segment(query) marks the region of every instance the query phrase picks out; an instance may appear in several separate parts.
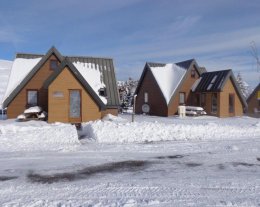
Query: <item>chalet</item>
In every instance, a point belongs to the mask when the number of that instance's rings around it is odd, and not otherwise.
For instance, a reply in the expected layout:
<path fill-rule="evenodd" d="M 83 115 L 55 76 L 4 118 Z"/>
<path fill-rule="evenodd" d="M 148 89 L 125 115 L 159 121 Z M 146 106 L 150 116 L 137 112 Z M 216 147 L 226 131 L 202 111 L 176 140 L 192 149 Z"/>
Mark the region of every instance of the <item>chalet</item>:
<path fill-rule="evenodd" d="M 201 76 L 194 84 L 192 88 L 193 96 L 192 100 L 193 100 L 192 104 L 196 106 L 200 106 L 204 108 L 207 114 L 220 117 L 241 116 L 243 115 L 243 110 L 248 106 L 237 84 L 234 76 L 232 70 L 221 70 L 223 71 L 204 72 Z"/>
<path fill-rule="evenodd" d="M 151 115 L 166 116 L 177 114 L 178 108 L 179 105 L 200 106 L 206 110 L 207 114 L 220 117 L 236 116 L 240 116 L 243 114 L 243 110 L 247 105 L 237 85 L 233 74 L 231 70 L 211 72 L 206 72 L 206 68 L 199 67 L 195 60 L 191 59 L 186 61 L 180 62 L 174 64 L 152 63 L 146 63 L 136 91 L 137 98 L 136 99 L 136 113 L 146 113 Z"/>
<path fill-rule="evenodd" d="M 247 113 L 252 116 L 259 117 L 260 117 L 260 82 L 258 85 L 250 95 L 247 99 L 248 109 L 247 108 Z"/>
<path fill-rule="evenodd" d="M 191 59 L 186 61 L 171 64 L 157 63 L 146 63 L 137 87 L 135 94 L 137 95 L 136 102 L 136 113 L 146 113 L 151 115 L 164 116 L 168 116 L 176 114 L 178 109 L 178 106 L 184 104 L 188 104 L 192 101 L 191 98 L 191 88 L 194 83 L 201 76 L 201 71 L 195 60 Z"/>
<path fill-rule="evenodd" d="M 15 118 L 27 108 L 34 106 L 40 106 L 44 111 L 48 112 L 48 122 L 58 122 L 79 123 L 99 119 L 108 113 L 117 115 L 119 102 L 113 60 L 109 58 L 101 58 L 77 56 L 63 56 L 54 46 L 44 55 L 18 53 L 13 63 L 10 76 L 3 103 L 3 107 L 7 107 L 7 118 Z"/>

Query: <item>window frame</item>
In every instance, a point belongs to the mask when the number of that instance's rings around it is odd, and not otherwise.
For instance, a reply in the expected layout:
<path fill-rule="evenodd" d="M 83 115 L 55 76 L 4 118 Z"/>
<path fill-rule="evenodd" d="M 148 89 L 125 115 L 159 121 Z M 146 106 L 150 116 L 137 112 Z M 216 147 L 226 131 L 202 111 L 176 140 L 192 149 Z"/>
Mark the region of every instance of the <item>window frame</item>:
<path fill-rule="evenodd" d="M 50 62 L 50 70 L 52 71 L 56 71 L 58 69 L 59 65 L 59 61 L 54 59 L 51 59 Z M 54 61 L 56 63 L 56 67 L 54 69 L 53 65 Z"/>
<path fill-rule="evenodd" d="M 186 93 L 184 92 L 179 92 L 179 105 L 185 105 L 186 99 Z M 183 93 L 183 102 L 181 102 L 181 96 Z"/>
<path fill-rule="evenodd" d="M 234 113 L 235 111 L 235 94 L 233 93 L 229 93 L 229 100 L 228 98 L 229 102 L 228 104 L 229 108 L 228 111 L 229 109 L 229 113 Z M 231 102 L 229 101 L 232 100 Z M 231 104 L 232 102 L 232 106 Z"/>
<path fill-rule="evenodd" d="M 196 78 L 196 71 L 197 70 L 193 69 L 191 71 L 191 78 Z"/>
<path fill-rule="evenodd" d="M 211 113 L 213 114 L 217 114 L 218 110 L 218 94 L 216 93 L 212 93 L 211 98 Z M 216 98 L 216 104 L 214 107 L 213 104 L 213 98 Z"/>
<path fill-rule="evenodd" d="M 33 107 L 34 106 L 38 106 L 39 102 L 39 90 L 37 89 L 27 89 L 26 92 L 26 108 Z M 29 103 L 29 98 L 28 100 L 29 96 L 29 92 L 36 92 L 37 94 L 36 99 L 37 103 L 35 104 L 33 104 Z"/>
<path fill-rule="evenodd" d="M 149 99 L 149 95 L 148 92 L 144 92 L 144 103 L 148 103 Z"/>

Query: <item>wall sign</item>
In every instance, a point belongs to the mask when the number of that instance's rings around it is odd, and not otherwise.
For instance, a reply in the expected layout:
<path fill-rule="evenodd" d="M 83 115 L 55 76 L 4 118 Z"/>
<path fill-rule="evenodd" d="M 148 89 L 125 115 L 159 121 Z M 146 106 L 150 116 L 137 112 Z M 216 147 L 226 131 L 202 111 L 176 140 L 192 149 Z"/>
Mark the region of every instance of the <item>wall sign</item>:
<path fill-rule="evenodd" d="M 63 98 L 64 97 L 64 93 L 61 91 L 57 91 L 53 92 L 53 97 L 58 98 Z"/>

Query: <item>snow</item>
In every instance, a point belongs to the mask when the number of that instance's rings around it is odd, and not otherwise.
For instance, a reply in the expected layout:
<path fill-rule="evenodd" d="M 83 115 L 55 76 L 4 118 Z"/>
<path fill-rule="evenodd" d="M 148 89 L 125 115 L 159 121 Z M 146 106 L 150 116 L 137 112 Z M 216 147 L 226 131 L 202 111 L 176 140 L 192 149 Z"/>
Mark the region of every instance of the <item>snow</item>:
<path fill-rule="evenodd" d="M 22 81 L 34 67 L 41 59 L 41 58 L 28 59 L 22 58 L 16 58 L 13 63 L 10 74 L 7 87 L 5 93 L 4 98 L 3 96 L 3 101 L 10 96 L 10 95 L 13 91 Z"/>
<path fill-rule="evenodd" d="M 182 80 L 186 72 L 186 70 L 180 67 L 175 64 L 167 64 L 163 67 L 150 67 L 153 74 L 163 94 L 167 104 L 169 103 L 172 96 Z"/>
<path fill-rule="evenodd" d="M 11 69 L 13 63 L 12 61 L 4 60 L 0 60 L 0 109 L 2 108 L 2 104 L 1 103 L 5 92 L 6 86 L 7 88 L 8 79 Z"/>
<path fill-rule="evenodd" d="M 194 92 L 199 84 L 202 78 L 201 77 L 195 81 L 191 88 L 191 91 Z"/>
<path fill-rule="evenodd" d="M 112 206 L 116 207 L 123 206 L 222 206 L 259 206 L 260 200 L 260 182 L 259 178 L 260 168 L 260 120 L 255 118 L 239 117 L 221 119 L 207 116 L 193 118 L 189 117 L 181 119 L 173 117 L 136 116 L 134 124 L 130 122 L 132 116 L 124 115 L 117 117 L 108 114 L 102 121 L 85 123 L 82 130 L 89 126 L 104 123 L 104 128 L 98 128 L 110 136 L 110 130 L 114 132 L 114 137 L 125 139 L 128 133 L 134 133 L 134 125 L 139 131 L 143 126 L 143 134 L 138 131 L 140 141 L 134 142 L 128 141 L 124 143 L 100 143 L 90 137 L 78 141 L 74 125 L 60 123 L 50 124 L 41 121 L 19 122 L 12 120 L 0 121 L 0 206 L 51 206 Z M 180 126 L 171 136 L 180 135 L 179 139 L 172 141 L 148 142 L 146 138 L 154 124 L 158 125 L 158 136 L 164 135 L 172 127 Z M 190 128 L 197 137 L 201 134 L 202 140 L 198 139 L 187 132 Z M 183 133 L 189 136 L 193 139 L 183 139 Z M 210 128 L 202 128 L 205 124 Z M 197 131 L 192 129 L 197 126 Z M 122 127 L 126 130 L 123 134 Z M 222 137 L 224 132 L 226 138 Z M 243 133 L 247 130 L 248 134 Z M 117 127 L 116 131 L 113 127 Z"/>
<path fill-rule="evenodd" d="M 102 101 L 105 105 L 107 103 L 107 99 L 104 97 L 99 95 L 99 89 L 103 88 L 107 88 L 106 87 L 102 80 L 102 75 L 99 69 L 99 65 L 97 65 L 97 69 L 94 64 L 81 62 L 73 62 L 73 64 L 81 74 L 88 83 L 90 85 L 97 95 Z"/>
<path fill-rule="evenodd" d="M 135 115 L 135 122 L 130 122 L 132 116 L 122 116 L 127 118 L 124 123 L 122 120 L 106 121 L 106 119 L 101 121 L 100 120 L 83 124 L 83 129 L 87 137 L 89 137 L 101 143 L 127 143 L 136 142 L 140 143 L 162 141 L 191 140 L 225 140 L 226 138 L 233 139 L 248 137 L 255 138 L 260 136 L 260 120 L 246 117 L 227 118 L 223 119 L 209 116 L 195 117 L 196 118 L 189 117 L 181 119 L 174 117 L 162 119 L 163 121 L 158 122 L 159 117 L 151 117 L 143 115 Z"/>
<path fill-rule="evenodd" d="M 53 124 L 48 124 L 42 121 L 17 122 L 11 119 L 4 121 L 0 121 L 0 152 L 26 151 L 57 151 L 61 150 L 64 151 L 68 150 L 72 150 L 79 145 L 78 136 L 76 131 L 75 126 L 68 124 L 59 124 L 61 123 Z"/>
<path fill-rule="evenodd" d="M 33 106 L 35 107 L 31 107 L 25 110 L 24 111 L 25 114 L 32 113 L 40 113 L 42 110 L 42 108 L 38 106 Z"/>

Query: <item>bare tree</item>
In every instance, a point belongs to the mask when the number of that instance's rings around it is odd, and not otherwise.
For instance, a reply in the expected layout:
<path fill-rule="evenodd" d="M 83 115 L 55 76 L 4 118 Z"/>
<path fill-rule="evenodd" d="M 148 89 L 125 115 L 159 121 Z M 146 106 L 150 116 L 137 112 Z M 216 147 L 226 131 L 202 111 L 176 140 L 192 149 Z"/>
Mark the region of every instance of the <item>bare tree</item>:
<path fill-rule="evenodd" d="M 259 73 L 260 71 L 260 59 L 259 58 L 257 49 L 256 44 L 253 40 L 250 44 L 251 49 L 251 53 L 254 58 L 256 61 L 256 68 Z"/>

